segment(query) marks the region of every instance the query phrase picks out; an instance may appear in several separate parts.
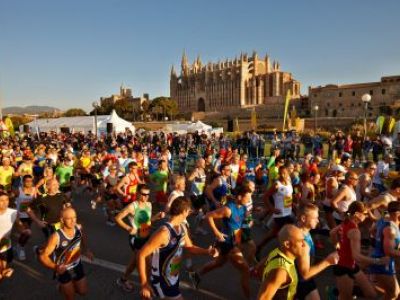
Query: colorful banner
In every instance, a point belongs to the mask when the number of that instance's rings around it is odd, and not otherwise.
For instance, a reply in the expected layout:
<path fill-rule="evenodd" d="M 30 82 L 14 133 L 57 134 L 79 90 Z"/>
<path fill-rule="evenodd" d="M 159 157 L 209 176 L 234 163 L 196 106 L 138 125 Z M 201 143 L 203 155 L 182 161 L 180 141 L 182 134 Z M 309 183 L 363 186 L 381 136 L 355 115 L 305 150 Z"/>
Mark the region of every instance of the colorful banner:
<path fill-rule="evenodd" d="M 15 133 L 13 124 L 11 119 L 9 118 L 11 117 L 6 117 L 4 121 L 5 125 L 8 129 L 9 132 L 11 136 L 14 136 Z"/>
<path fill-rule="evenodd" d="M 288 114 L 288 109 L 291 97 L 291 92 L 292 91 L 288 90 L 286 95 L 284 111 L 284 115 L 283 126 L 282 130 L 284 131 L 285 130 L 287 114 Z"/>
<path fill-rule="evenodd" d="M 379 134 L 383 133 L 382 132 L 385 121 L 385 117 L 383 116 L 379 116 L 377 119 L 376 123 Z"/>

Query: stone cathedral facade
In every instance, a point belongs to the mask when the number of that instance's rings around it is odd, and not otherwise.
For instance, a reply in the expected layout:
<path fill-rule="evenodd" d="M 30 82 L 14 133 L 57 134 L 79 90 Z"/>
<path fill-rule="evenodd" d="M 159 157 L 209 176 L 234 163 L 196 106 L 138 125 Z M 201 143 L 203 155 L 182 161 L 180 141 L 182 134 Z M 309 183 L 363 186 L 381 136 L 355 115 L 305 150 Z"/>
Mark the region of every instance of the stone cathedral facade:
<path fill-rule="evenodd" d="M 213 63 L 208 63 L 204 65 L 199 56 L 193 63 L 189 64 L 186 54 L 182 55 L 180 75 L 179 76 L 172 65 L 170 76 L 170 97 L 176 100 L 182 113 L 195 112 L 223 112 L 245 108 L 260 107 L 267 108 L 268 115 L 282 117 L 277 115 L 283 112 L 283 107 L 287 90 L 291 91 L 292 99 L 300 99 L 300 82 L 294 79 L 291 73 L 282 71 L 279 62 L 275 61 L 271 62 L 268 55 L 260 59 L 255 51 L 251 56 L 242 53 L 239 58 Z"/>

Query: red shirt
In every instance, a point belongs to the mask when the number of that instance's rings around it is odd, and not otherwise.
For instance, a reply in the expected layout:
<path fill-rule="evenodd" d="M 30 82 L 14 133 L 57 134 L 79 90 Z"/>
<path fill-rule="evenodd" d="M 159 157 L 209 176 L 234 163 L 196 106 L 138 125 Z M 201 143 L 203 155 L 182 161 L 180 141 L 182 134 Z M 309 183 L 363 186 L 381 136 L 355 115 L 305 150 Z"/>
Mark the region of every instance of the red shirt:
<path fill-rule="evenodd" d="M 342 225 L 339 244 L 340 244 L 340 249 L 338 250 L 339 258 L 338 265 L 344 267 L 351 269 L 354 269 L 356 265 L 355 261 L 353 257 L 351 247 L 350 240 L 347 236 L 349 231 L 353 229 L 357 229 L 358 225 L 351 221 L 347 220 L 345 220 Z"/>

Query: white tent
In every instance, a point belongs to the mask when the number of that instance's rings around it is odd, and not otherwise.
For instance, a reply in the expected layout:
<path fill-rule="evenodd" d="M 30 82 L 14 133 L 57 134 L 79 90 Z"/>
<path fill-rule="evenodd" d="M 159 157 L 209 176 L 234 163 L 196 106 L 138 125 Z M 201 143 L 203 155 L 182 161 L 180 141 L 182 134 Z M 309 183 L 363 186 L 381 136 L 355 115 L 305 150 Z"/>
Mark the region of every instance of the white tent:
<path fill-rule="evenodd" d="M 77 117 L 62 117 L 58 118 L 38 119 L 31 122 L 27 124 L 31 132 L 47 132 L 51 131 L 60 132 L 62 128 L 67 128 L 71 132 L 82 132 L 86 133 L 89 131 L 95 132 L 95 116 L 79 116 Z M 97 122 L 98 134 L 106 133 L 107 127 L 107 123 L 112 123 L 113 125 L 114 132 L 118 133 L 120 132 L 124 132 L 125 128 L 129 128 L 134 133 L 135 127 L 131 123 L 121 118 L 114 111 L 109 115 L 103 115 L 97 116 Z M 23 131 L 23 126 L 20 126 L 20 131 Z"/>
<path fill-rule="evenodd" d="M 134 133 L 135 132 L 135 128 L 132 124 L 131 122 L 125 120 L 118 116 L 115 110 L 114 109 L 108 117 L 102 121 L 98 123 L 98 127 L 100 134 L 106 132 L 107 127 L 107 123 L 112 123 L 113 125 L 113 131 L 116 133 L 125 132 L 126 128 L 130 130 Z"/>
<path fill-rule="evenodd" d="M 208 125 L 204 123 L 199 120 L 195 123 L 190 124 L 187 129 L 188 132 L 197 132 L 195 131 L 201 132 L 203 131 L 207 132 L 212 130 L 212 126 Z"/>

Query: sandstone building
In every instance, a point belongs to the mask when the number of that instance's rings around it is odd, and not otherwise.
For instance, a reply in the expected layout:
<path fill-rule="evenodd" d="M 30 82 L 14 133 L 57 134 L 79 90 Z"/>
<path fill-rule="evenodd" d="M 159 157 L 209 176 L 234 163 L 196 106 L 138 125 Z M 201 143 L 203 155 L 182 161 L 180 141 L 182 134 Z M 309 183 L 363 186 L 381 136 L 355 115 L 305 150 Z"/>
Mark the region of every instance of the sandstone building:
<path fill-rule="evenodd" d="M 120 87 L 120 93 L 118 94 L 114 94 L 108 97 L 101 97 L 100 99 L 100 103 L 102 106 L 113 105 L 117 102 L 121 100 L 126 100 L 133 104 L 134 109 L 140 109 L 144 101 L 149 101 L 149 94 L 145 94 L 144 93 L 142 97 L 134 97 L 132 91 L 132 89 L 124 87 L 122 84 Z"/>
<path fill-rule="evenodd" d="M 190 65 L 184 52 L 182 58 L 179 76 L 172 65 L 170 77 L 170 98 L 177 100 L 180 111 L 184 113 L 193 112 L 224 112 L 257 106 L 261 108 L 270 108 L 265 110 L 272 116 L 281 116 L 287 91 L 290 90 L 294 100 L 300 98 L 300 82 L 294 79 L 291 73 L 282 71 L 279 62 L 275 61 L 271 62 L 268 55 L 260 59 L 255 51 L 251 56 L 242 53 L 239 58 L 214 63 L 210 62 L 204 65 L 199 57 Z"/>
<path fill-rule="evenodd" d="M 309 113 L 313 114 L 313 109 L 317 104 L 319 108 L 318 116 L 323 117 L 364 117 L 364 106 L 361 98 L 363 94 L 367 93 L 371 95 L 371 100 L 368 106 L 367 117 L 373 117 L 387 113 L 398 113 L 400 105 L 400 76 L 387 76 L 382 78 L 379 82 L 362 83 L 339 85 L 329 84 L 325 86 L 309 87 Z"/>

